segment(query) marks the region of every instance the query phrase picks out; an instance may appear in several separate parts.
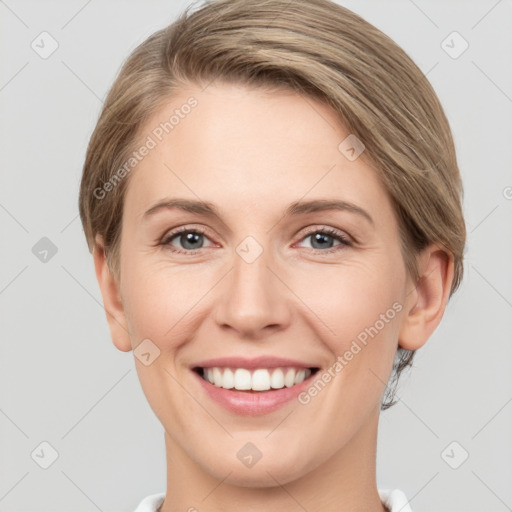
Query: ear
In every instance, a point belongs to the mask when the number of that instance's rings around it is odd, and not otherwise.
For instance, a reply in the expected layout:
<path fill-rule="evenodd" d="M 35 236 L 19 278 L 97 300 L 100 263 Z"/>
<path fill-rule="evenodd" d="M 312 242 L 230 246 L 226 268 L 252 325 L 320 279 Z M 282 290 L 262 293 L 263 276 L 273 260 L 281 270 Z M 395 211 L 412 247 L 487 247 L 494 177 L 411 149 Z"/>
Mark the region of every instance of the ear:
<path fill-rule="evenodd" d="M 406 301 L 406 307 L 399 334 L 399 344 L 403 349 L 416 350 L 423 346 L 433 333 L 442 319 L 450 294 L 451 287 L 454 276 L 454 265 L 453 258 L 444 250 L 434 245 L 430 245 L 420 255 L 418 263 L 419 279 L 415 286 L 408 294 Z"/>
<path fill-rule="evenodd" d="M 124 309 L 121 299 L 119 288 L 119 284 L 111 272 L 108 266 L 102 237 L 98 234 L 95 239 L 95 244 L 93 250 L 93 256 L 96 275 L 101 292 L 104 306 L 112 340 L 115 346 L 120 350 L 126 352 L 132 350 Z"/>

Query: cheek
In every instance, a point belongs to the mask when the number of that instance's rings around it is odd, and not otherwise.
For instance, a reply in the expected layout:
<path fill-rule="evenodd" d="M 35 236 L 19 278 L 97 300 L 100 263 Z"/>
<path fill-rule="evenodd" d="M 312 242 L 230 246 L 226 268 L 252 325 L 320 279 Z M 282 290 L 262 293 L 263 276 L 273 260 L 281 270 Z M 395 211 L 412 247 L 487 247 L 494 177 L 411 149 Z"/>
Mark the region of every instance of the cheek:
<path fill-rule="evenodd" d="M 402 308 L 404 286 L 406 279 L 405 268 L 401 259 L 396 263 L 393 257 L 373 263 L 356 263 L 340 266 L 316 276 L 308 276 L 308 283 L 312 286 L 304 286 L 303 295 L 307 304 L 317 315 L 324 327 L 325 336 L 324 340 L 336 355 L 340 355 L 350 348 L 352 341 L 358 340 L 363 347 L 366 340 L 381 340 L 383 344 L 397 340 L 399 322 L 399 314 Z M 317 284 L 325 283 L 322 287 Z"/>
<path fill-rule="evenodd" d="M 399 272 L 392 278 L 391 273 L 383 277 L 382 273 L 358 272 L 353 267 L 345 278 L 339 280 L 339 286 L 330 288 L 330 292 L 319 295 L 317 305 L 323 304 L 323 309 L 319 315 L 325 324 L 330 328 L 320 340 L 331 354 L 331 362 L 328 368 L 317 376 L 323 383 L 313 383 L 301 398 L 301 404 L 311 403 L 314 414 L 333 431 L 350 435 L 349 429 L 362 423 L 366 414 L 378 407 L 393 367 L 394 359 L 398 344 L 398 336 L 403 308 L 403 296 Z M 352 427 L 345 424 L 347 416 L 353 419 Z"/>
<path fill-rule="evenodd" d="M 200 300 L 212 287 L 212 271 L 207 272 L 185 265 L 181 267 L 169 265 L 164 259 L 156 264 L 142 255 L 138 258 L 126 258 L 126 268 L 128 269 L 122 282 L 122 294 L 125 313 L 131 329 L 135 344 L 146 338 L 152 339 L 162 350 L 173 348 L 178 344 L 183 342 L 187 326 L 193 318 Z"/>
<path fill-rule="evenodd" d="M 145 339 L 151 340 L 159 349 L 159 355 L 150 365 L 146 366 L 136 361 L 136 368 L 143 391 L 152 409 L 164 425 L 175 424 L 177 429 L 186 429 L 187 418 L 201 416 L 201 411 L 196 410 L 194 401 L 188 400 L 179 381 L 183 379 L 179 365 L 180 349 L 187 344 L 196 331 L 195 326 L 197 319 L 195 315 L 198 306 L 198 302 L 211 286 L 205 282 L 205 276 L 185 268 L 170 267 L 168 263 L 149 264 L 150 259 L 141 255 L 139 260 L 126 258 L 127 268 L 122 286 L 123 302 L 134 348 Z"/>

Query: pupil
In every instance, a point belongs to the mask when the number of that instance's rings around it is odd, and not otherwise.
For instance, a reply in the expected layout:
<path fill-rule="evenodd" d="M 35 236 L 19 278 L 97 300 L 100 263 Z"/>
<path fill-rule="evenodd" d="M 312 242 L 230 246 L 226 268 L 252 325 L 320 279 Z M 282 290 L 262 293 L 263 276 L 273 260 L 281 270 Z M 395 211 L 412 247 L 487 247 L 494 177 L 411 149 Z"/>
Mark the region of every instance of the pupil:
<path fill-rule="evenodd" d="M 324 247 L 329 246 L 329 248 L 332 247 L 332 241 L 331 239 L 331 244 L 325 244 L 326 238 L 332 238 L 331 236 L 323 233 L 316 233 L 314 237 L 314 241 L 320 243 L 320 247 Z"/>
<path fill-rule="evenodd" d="M 321 247 L 332 247 L 332 238 L 330 235 L 322 233 L 316 233 L 313 238 L 314 238 L 314 243 L 319 243 Z M 203 235 L 196 233 L 191 233 L 189 232 L 182 236 L 185 238 L 184 247 L 190 249 L 194 249 L 197 247 L 189 247 L 188 244 L 194 244 L 198 243 L 199 237 Z M 328 243 L 328 239 L 331 239 L 331 244 Z"/>
<path fill-rule="evenodd" d="M 190 247 L 186 245 L 191 244 L 197 243 L 198 239 L 202 235 L 198 233 L 188 233 L 184 235 L 185 239 L 185 243 L 183 243 L 183 246 L 188 249 L 195 249 L 198 247 Z"/>

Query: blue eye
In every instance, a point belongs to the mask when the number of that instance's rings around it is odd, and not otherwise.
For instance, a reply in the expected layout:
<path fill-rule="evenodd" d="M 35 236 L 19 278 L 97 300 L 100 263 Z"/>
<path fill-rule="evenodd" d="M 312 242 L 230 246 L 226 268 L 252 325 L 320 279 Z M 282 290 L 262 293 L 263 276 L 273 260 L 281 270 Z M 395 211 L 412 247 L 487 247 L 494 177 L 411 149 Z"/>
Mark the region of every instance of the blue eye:
<path fill-rule="evenodd" d="M 344 248 L 342 247 L 351 246 L 352 244 L 348 237 L 341 232 L 331 228 L 324 228 L 310 231 L 302 240 L 311 239 L 311 244 L 316 253 L 328 253 Z M 334 239 L 340 242 L 336 245 L 333 245 Z"/>
<path fill-rule="evenodd" d="M 203 245 L 205 240 L 211 241 L 202 229 L 182 227 L 172 232 L 159 244 L 164 246 L 172 252 L 190 255 L 194 255 L 204 248 L 210 247 L 214 244 L 207 246 Z M 311 239 L 311 247 L 315 254 L 322 254 L 329 253 L 340 250 L 352 244 L 351 240 L 344 233 L 332 228 L 311 229 L 301 240 Z M 174 242 L 178 242 L 181 247 L 177 247 Z"/>
<path fill-rule="evenodd" d="M 203 231 L 196 229 L 182 228 L 177 230 L 164 239 L 161 245 L 169 246 L 170 250 L 178 253 L 195 254 L 198 250 L 203 248 L 204 239 L 206 236 Z M 171 243 L 174 239 L 178 240 L 184 250 L 177 248 Z"/>

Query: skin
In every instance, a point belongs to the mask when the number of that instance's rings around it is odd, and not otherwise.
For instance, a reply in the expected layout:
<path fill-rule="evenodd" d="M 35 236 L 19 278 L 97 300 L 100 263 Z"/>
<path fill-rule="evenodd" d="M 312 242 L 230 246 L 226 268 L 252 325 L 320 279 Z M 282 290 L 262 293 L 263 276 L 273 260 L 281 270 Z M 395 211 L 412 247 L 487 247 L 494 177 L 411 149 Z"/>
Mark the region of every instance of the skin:
<path fill-rule="evenodd" d="M 199 104 L 132 170 L 124 204 L 120 258 L 120 279 L 108 270 L 101 238 L 98 234 L 93 256 L 113 341 L 118 350 L 130 351 L 149 338 L 161 353 L 148 367 L 135 358 L 139 379 L 150 405 L 164 427 L 167 462 L 167 493 L 161 512 L 191 510 L 206 511 L 384 511 L 376 486 L 376 447 L 380 404 L 398 346 L 417 350 L 426 342 L 443 316 L 453 276 L 453 259 L 433 244 L 418 255 L 420 278 L 416 284 L 407 273 L 400 248 L 398 226 L 389 198 L 375 171 L 360 157 L 350 162 L 337 148 L 349 134 L 330 107 L 287 90 L 279 93 L 216 82 L 205 89 L 190 84 L 171 99 L 141 128 L 141 141 L 193 95 Z M 402 309 L 306 406 L 294 400 L 272 413 L 257 417 L 237 415 L 212 402 L 189 370 L 192 363 L 215 357 L 272 355 L 310 361 L 325 370 L 348 349 L 359 333 L 373 324 L 396 302 Z M 282 217 L 287 204 L 302 199 L 342 199 L 366 210 L 374 222 L 349 211 L 325 211 Z M 143 213 L 160 200 L 177 197 L 210 201 L 218 207 L 222 220 L 169 208 L 143 221 Z M 179 234 L 167 246 L 159 245 L 175 227 L 204 228 L 207 233 L 190 247 Z M 248 264 L 235 249 L 248 236 L 252 236 L 264 250 L 256 260 Z M 333 228 L 353 242 L 348 246 L 328 236 L 322 247 L 305 228 Z M 235 454 L 249 441 L 261 451 L 262 457 L 251 469 L 244 466 Z M 172 253 L 171 248 L 191 251 L 196 246 L 196 255 Z"/>

